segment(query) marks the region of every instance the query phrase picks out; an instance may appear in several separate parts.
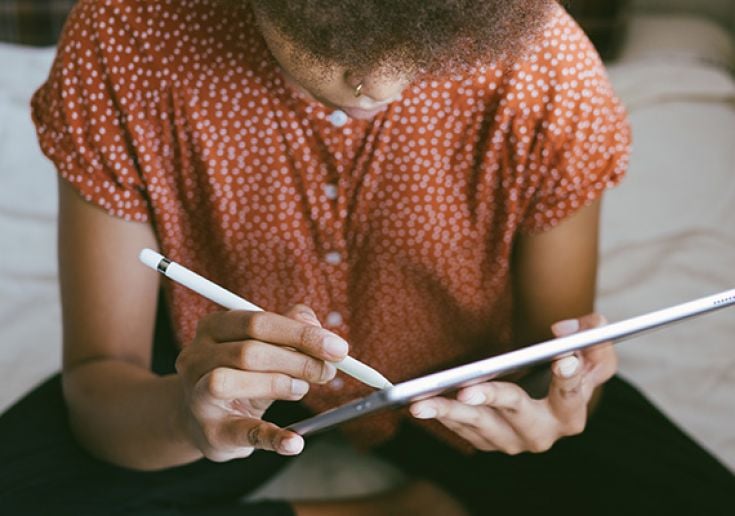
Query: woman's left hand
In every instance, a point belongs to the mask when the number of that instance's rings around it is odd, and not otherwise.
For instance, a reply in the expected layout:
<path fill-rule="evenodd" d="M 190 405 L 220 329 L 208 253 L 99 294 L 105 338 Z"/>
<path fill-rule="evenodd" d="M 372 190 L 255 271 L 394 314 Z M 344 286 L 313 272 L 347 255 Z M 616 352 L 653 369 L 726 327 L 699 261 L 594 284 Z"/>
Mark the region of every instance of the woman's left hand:
<path fill-rule="evenodd" d="M 584 350 L 575 355 L 559 359 L 552 364 L 552 377 L 546 399 L 533 399 L 519 386 L 513 383 L 494 381 L 471 386 L 460 390 L 456 400 L 440 397 L 431 398 L 414 403 L 409 410 L 415 417 L 423 419 L 435 418 L 482 451 L 500 451 L 512 455 L 527 451 L 539 453 L 548 450 L 561 437 L 580 434 L 586 426 L 588 405 L 596 388 L 612 377 L 617 368 L 617 358 L 612 344 L 606 343 Z M 600 314 L 590 314 L 583 317 L 554 323 L 552 332 L 559 337 L 606 324 L 606 320 Z"/>

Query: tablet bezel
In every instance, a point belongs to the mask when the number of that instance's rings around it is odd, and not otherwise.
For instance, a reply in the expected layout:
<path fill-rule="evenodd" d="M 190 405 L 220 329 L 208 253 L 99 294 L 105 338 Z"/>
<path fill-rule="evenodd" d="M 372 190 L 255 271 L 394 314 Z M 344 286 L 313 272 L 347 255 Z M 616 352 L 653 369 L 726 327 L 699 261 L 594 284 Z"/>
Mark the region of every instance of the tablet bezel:
<path fill-rule="evenodd" d="M 617 342 L 699 315 L 735 305 L 735 288 L 717 294 L 701 298 L 600 327 L 561 337 L 499 355 L 406 381 L 290 425 L 289 429 L 305 436 L 326 430 L 349 420 L 387 408 L 402 405 L 451 390 L 490 380 L 517 370 L 561 357 L 604 342 Z"/>

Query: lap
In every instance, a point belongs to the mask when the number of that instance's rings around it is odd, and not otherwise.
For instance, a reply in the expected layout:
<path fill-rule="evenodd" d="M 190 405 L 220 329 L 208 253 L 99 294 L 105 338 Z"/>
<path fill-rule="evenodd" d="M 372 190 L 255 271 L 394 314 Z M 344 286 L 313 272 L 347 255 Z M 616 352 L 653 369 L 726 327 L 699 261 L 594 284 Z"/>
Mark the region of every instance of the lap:
<path fill-rule="evenodd" d="M 576 514 L 643 514 L 662 513 L 729 514 L 735 504 L 735 476 L 666 418 L 634 388 L 616 376 L 606 386 L 601 403 L 581 435 L 561 440 L 547 453 L 510 456 L 499 453 L 479 453 L 469 456 L 459 454 L 411 424 L 405 424 L 396 439 L 380 448 L 378 453 L 410 474 L 424 477 L 438 483 L 463 500 L 478 514 L 506 510 L 519 514 L 555 513 Z"/>
<path fill-rule="evenodd" d="M 476 514 L 506 510 L 516 514 L 557 513 L 636 514 L 667 513 L 728 514 L 735 503 L 735 477 L 674 425 L 633 388 L 616 377 L 607 384 L 603 399 L 583 435 L 559 441 L 548 453 L 511 456 L 498 453 L 480 453 L 465 457 L 412 425 L 404 424 L 396 438 L 375 452 L 411 475 L 435 481 L 464 501 Z M 289 459 L 269 452 L 257 452 L 249 458 L 219 464 L 203 460 L 188 465 L 156 472 L 140 472 L 119 468 L 93 458 L 76 444 L 68 426 L 58 375 L 35 390 L 0 418 L 0 507 L 13 513 L 64 514 L 76 515 L 130 513 L 168 516 L 190 514 L 292 514 L 289 504 L 269 501 L 244 507 L 238 500 L 280 471 Z M 302 410 L 286 404 L 275 404 L 268 419 L 288 423 L 303 417 Z"/>
<path fill-rule="evenodd" d="M 735 476 L 667 419 L 635 389 L 617 377 L 608 382 L 600 404 L 582 435 L 562 440 L 546 453 L 509 456 L 498 453 L 459 454 L 407 422 L 395 438 L 375 452 L 411 475 L 435 481 L 460 498 L 478 514 L 506 510 L 514 514 L 547 513 L 644 514 L 659 513 L 728 514 L 735 503 Z M 157 472 L 140 472 L 119 468 L 95 459 L 78 446 L 69 429 L 59 375 L 44 383 L 0 418 L 0 506 L 5 514 L 108 514 L 127 513 L 173 516 L 187 514 L 293 514 L 288 503 L 276 502 L 242 506 L 237 501 L 283 468 L 290 459 L 268 452 L 257 452 L 248 458 L 217 464 L 205 460 Z M 167 324 L 157 324 L 154 370 L 162 375 L 172 371 L 176 350 Z M 282 425 L 298 420 L 306 413 L 293 403 L 275 403 L 266 418 Z"/>

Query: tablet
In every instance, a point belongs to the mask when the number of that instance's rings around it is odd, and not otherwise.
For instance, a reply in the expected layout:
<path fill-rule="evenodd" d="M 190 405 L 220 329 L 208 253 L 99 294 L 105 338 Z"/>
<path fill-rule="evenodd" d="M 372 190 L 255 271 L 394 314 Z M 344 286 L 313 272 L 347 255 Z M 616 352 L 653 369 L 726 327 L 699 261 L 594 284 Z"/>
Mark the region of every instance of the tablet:
<path fill-rule="evenodd" d="M 519 369 L 549 361 L 588 347 L 605 342 L 618 342 L 685 319 L 730 306 L 735 305 L 735 289 L 727 291 L 596 328 L 533 345 L 517 350 L 406 381 L 288 426 L 290 430 L 305 436 L 329 429 L 344 422 L 385 409 L 400 406 L 450 390 L 493 379 Z"/>

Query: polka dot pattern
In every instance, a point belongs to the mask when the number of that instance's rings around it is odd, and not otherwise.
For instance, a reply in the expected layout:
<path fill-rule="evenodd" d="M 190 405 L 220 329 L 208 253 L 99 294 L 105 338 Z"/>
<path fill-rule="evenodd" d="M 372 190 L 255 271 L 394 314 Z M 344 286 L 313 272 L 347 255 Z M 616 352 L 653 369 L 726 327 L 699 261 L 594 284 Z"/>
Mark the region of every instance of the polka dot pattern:
<path fill-rule="evenodd" d="M 413 83 L 389 109 L 369 121 L 351 120 L 336 128 L 331 110 L 296 95 L 286 86 L 256 29 L 248 7 L 202 0 L 80 0 L 69 20 L 50 77 L 33 98 L 33 112 L 41 146 L 62 175 L 84 198 L 119 218 L 153 224 L 163 253 L 270 311 L 283 311 L 296 302 L 311 305 L 325 325 L 351 342 L 351 355 L 376 367 L 396 382 L 512 348 L 510 255 L 516 234 L 548 230 L 622 179 L 627 164 L 629 133 L 624 111 L 612 92 L 597 55 L 579 28 L 559 7 L 541 39 L 521 62 L 492 64 L 465 75 L 429 78 Z M 178 341 L 185 345 L 192 339 L 198 319 L 218 307 L 183 288 L 167 284 Z M 368 392 L 365 387 L 345 376 L 339 384 L 313 388 L 304 401 L 313 410 L 324 410 Z M 389 438 L 401 415 L 394 411 L 346 426 L 347 433 L 364 446 Z"/>

